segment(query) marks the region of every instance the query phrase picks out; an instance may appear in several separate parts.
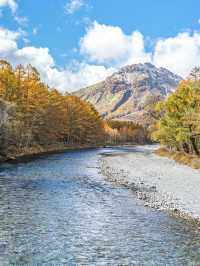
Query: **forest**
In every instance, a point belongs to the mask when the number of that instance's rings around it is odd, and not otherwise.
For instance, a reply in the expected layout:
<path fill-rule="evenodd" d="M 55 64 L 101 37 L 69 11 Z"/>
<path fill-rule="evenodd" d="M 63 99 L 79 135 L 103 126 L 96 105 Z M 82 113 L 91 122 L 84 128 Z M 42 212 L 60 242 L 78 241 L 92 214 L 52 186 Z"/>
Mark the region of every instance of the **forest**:
<path fill-rule="evenodd" d="M 17 65 L 14 69 L 11 64 L 4 60 L 0 60 L 0 156 L 4 157 L 12 155 L 29 153 L 32 148 L 40 149 L 48 150 L 48 147 L 62 145 L 63 147 L 87 145 L 88 146 L 98 146 L 108 144 L 112 144 L 132 142 L 136 142 L 143 143 L 146 139 L 146 134 L 144 128 L 129 122 L 103 121 L 96 110 L 91 104 L 80 99 L 79 97 L 68 94 L 62 94 L 54 88 L 49 88 L 41 79 L 37 69 L 30 65 Z"/>
<path fill-rule="evenodd" d="M 38 71 L 30 65 L 25 66 L 19 65 L 14 69 L 8 62 L 1 60 L 0 63 L 0 116 L 0 151 L 2 156 L 9 153 L 14 154 L 25 152 L 32 147 L 39 145 L 42 146 L 55 145 L 61 143 L 70 145 L 79 144 L 97 145 L 103 141 L 104 137 L 104 123 L 94 108 L 90 104 L 85 102 L 74 96 L 67 95 L 63 95 L 55 89 L 50 88 L 41 81 Z"/>
<path fill-rule="evenodd" d="M 149 134 L 147 128 L 131 121 L 107 120 L 109 121 L 106 121 L 107 128 L 106 132 L 108 132 L 107 139 L 107 143 L 114 144 L 139 144 L 143 144 L 149 142 L 150 140 Z"/>
<path fill-rule="evenodd" d="M 160 142 L 162 145 L 166 146 L 169 150 L 173 150 L 186 153 L 187 154 L 191 154 L 196 156 L 200 155 L 200 68 L 194 68 L 187 80 L 182 81 L 179 85 L 174 93 L 170 95 L 164 100 L 158 103 L 155 108 L 155 112 L 159 118 L 154 127 L 154 131 L 152 135 L 153 140 Z"/>
<path fill-rule="evenodd" d="M 56 145 L 73 146 L 78 145 L 97 146 L 109 144 L 113 144 L 146 143 L 149 139 L 149 134 L 146 128 L 133 122 L 112 120 L 104 121 L 95 109 L 91 104 L 80 99 L 79 97 L 68 94 L 62 94 L 54 88 L 49 88 L 41 79 L 37 69 L 30 65 L 18 65 L 14 68 L 6 60 L 0 60 L 0 156 L 5 156 L 9 154 L 15 154 L 26 153 L 33 147 L 48 147 L 52 145 Z M 181 82 L 175 92 L 168 96 L 165 100 L 159 101 L 151 111 L 153 114 L 155 122 L 152 128 L 152 139 L 171 150 L 181 151 L 188 154 L 200 155 L 200 70 L 195 67 L 188 79 Z"/>

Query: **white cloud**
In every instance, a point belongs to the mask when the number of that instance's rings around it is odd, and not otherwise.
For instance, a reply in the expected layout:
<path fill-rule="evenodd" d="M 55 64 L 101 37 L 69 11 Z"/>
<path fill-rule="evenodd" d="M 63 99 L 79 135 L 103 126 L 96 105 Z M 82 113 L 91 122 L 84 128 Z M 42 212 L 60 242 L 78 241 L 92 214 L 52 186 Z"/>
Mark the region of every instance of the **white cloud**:
<path fill-rule="evenodd" d="M 186 77 L 194 66 L 200 65 L 200 33 L 188 31 L 182 33 L 178 33 L 176 36 L 157 40 L 151 52 L 146 52 L 145 47 L 144 37 L 138 30 L 129 35 L 125 34 L 120 27 L 101 24 L 97 22 L 93 22 L 91 26 L 87 30 L 85 35 L 81 38 L 80 45 L 80 52 L 92 62 L 118 67 L 129 64 L 150 62 L 159 67 L 165 67 L 177 74 Z"/>
<path fill-rule="evenodd" d="M 158 40 L 155 46 L 154 54 L 153 59 L 153 63 L 158 66 L 166 67 L 173 72 L 182 76 L 186 77 L 194 66 L 200 65 L 200 33 L 196 32 L 192 33 L 185 32 L 183 33 L 179 33 L 177 36 Z"/>
<path fill-rule="evenodd" d="M 150 62 L 151 60 L 151 53 L 146 52 L 145 49 L 144 37 L 143 36 L 139 31 L 135 31 L 129 38 L 130 40 L 129 47 L 129 51 L 127 59 L 125 63 L 126 64 L 141 63 Z"/>
<path fill-rule="evenodd" d="M 81 7 L 85 6 L 85 1 L 83 0 L 70 0 L 65 6 L 65 10 L 67 14 L 72 14 L 79 10 Z"/>
<path fill-rule="evenodd" d="M 119 65 L 123 65 L 130 62 L 134 63 L 151 61 L 151 55 L 145 52 L 144 47 L 144 41 L 143 36 L 139 31 L 135 31 L 130 35 L 125 34 L 120 27 L 101 24 L 95 21 L 88 29 L 85 35 L 81 39 L 80 43 L 80 47 L 81 53 L 88 57 L 92 61 L 100 63 L 115 63 Z"/>
<path fill-rule="evenodd" d="M 27 17 L 22 17 L 17 15 L 17 13 L 18 5 L 16 0 L 0 0 L 0 8 L 9 7 L 11 10 L 14 16 L 14 20 L 21 26 L 27 26 L 28 22 L 28 21 Z M 0 10 L 0 16 L 1 18 L 3 16 L 3 12 L 1 8 Z"/>
<path fill-rule="evenodd" d="M 83 63 L 77 66 L 77 70 L 76 71 L 68 70 L 59 71 L 55 68 L 50 68 L 48 72 L 47 73 L 47 79 L 53 88 L 54 87 L 58 88 L 62 91 L 68 91 L 68 92 L 76 90 L 87 86 L 92 85 L 100 81 L 104 80 L 107 76 L 112 74 L 112 73 L 117 70 L 113 68 L 107 68 L 103 66 L 96 65 L 92 65 Z"/>
<path fill-rule="evenodd" d="M 30 63 L 37 68 L 40 73 L 42 78 L 49 86 L 54 87 L 58 89 L 63 92 L 67 91 L 69 92 L 95 83 L 106 78 L 109 75 L 114 72 L 115 69 L 111 68 L 107 68 L 103 66 L 94 65 L 90 65 L 85 63 L 77 64 L 75 71 L 68 69 L 60 70 L 56 68 L 54 60 L 50 53 L 48 48 L 38 48 L 29 46 L 21 48 L 18 47 L 17 42 L 19 38 L 23 37 L 23 34 L 20 32 L 13 32 L 3 28 L 0 28 L 0 58 L 5 59 L 15 65 L 20 64 L 26 64 Z"/>
<path fill-rule="evenodd" d="M 14 14 L 15 13 L 17 9 L 17 4 L 15 0 L 0 0 L 0 7 L 3 7 L 8 6 L 11 10 Z"/>
<path fill-rule="evenodd" d="M 36 26 L 35 29 L 34 27 L 32 31 L 33 35 L 37 35 L 38 33 L 38 28 Z"/>
<path fill-rule="evenodd" d="M 49 53 L 49 52 L 48 48 L 47 48 L 25 47 L 20 49 L 18 46 L 17 42 L 19 38 L 23 37 L 23 32 L 15 32 L 2 28 L 0 28 L 0 58 L 2 58 L 6 59 L 10 61 L 15 65 L 20 63 L 24 64 L 31 63 L 39 69 L 40 71 L 44 72 L 48 69 L 47 68 L 51 67 L 55 64 L 54 63 L 53 59 Z"/>
<path fill-rule="evenodd" d="M 22 30 L 15 32 L 0 27 L 0 58 L 5 59 L 14 64 L 26 64 L 31 63 L 41 74 L 42 79 L 51 87 L 55 87 L 62 91 L 72 91 L 98 82 L 104 79 L 115 71 L 122 65 L 137 63 L 141 63 L 149 61 L 160 67 L 165 67 L 181 76 L 186 77 L 193 67 L 200 64 L 200 33 L 196 32 L 192 33 L 186 32 L 177 34 L 177 36 L 157 40 L 151 53 L 145 51 L 145 46 L 144 37 L 139 31 L 135 31 L 131 34 L 127 35 L 118 27 L 102 25 L 95 22 L 87 30 L 85 36 L 83 36 L 80 42 L 80 50 L 85 56 L 85 60 L 81 63 L 72 64 L 77 68 L 67 68 L 61 69 L 57 68 L 54 60 L 48 48 L 29 46 L 26 43 L 24 47 L 19 48 L 18 41 L 26 37 L 26 33 Z"/>
<path fill-rule="evenodd" d="M 16 42 L 18 38 L 19 38 L 21 34 L 18 32 L 13 32 L 3 28 L 0 28 L 0 57 L 9 57 L 16 51 L 17 47 L 17 46 Z"/>
<path fill-rule="evenodd" d="M 14 18 L 17 23 L 21 26 L 27 26 L 28 24 L 28 18 L 26 17 L 21 17 L 16 15 Z"/>
<path fill-rule="evenodd" d="M 13 14 L 14 19 L 20 26 L 24 26 L 23 27 L 28 25 L 28 18 L 26 17 L 19 16 L 17 13 L 18 5 L 16 0 L 0 0 L 0 8 L 9 7 L 11 10 Z M 1 8 L 0 10 L 0 17 L 4 16 L 3 15 L 3 12 Z"/>

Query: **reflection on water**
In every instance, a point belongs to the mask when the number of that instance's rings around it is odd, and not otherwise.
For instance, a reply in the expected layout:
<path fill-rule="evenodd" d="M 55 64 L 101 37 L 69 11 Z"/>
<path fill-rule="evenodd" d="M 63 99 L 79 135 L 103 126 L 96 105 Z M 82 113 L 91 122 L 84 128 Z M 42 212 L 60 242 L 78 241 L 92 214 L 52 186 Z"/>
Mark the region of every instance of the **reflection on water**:
<path fill-rule="evenodd" d="M 103 150 L 90 150 L 86 151 L 73 152 L 45 157 L 30 162 L 14 164 L 3 164 L 0 171 L 0 265 L 90 265 L 196 265 L 200 265 L 200 231 L 178 219 L 172 218 L 165 214 L 143 207 L 131 191 L 106 182 L 101 175 L 98 166 L 98 160 Z M 109 152 L 114 152 L 111 148 Z M 123 152 L 120 148 L 119 152 Z"/>

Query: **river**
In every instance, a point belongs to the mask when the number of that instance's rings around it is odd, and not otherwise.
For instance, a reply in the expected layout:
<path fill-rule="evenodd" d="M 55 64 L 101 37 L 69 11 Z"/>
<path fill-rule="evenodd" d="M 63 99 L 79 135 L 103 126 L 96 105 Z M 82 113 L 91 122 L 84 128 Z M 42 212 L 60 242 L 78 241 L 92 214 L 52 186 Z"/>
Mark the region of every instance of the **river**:
<path fill-rule="evenodd" d="M 106 181 L 99 168 L 99 160 L 103 153 L 107 152 L 111 153 L 118 152 L 117 148 L 103 149 L 67 152 L 62 154 L 44 156 L 34 160 L 12 164 L 2 164 L 0 170 L 0 265 L 32 265 L 71 265 L 140 265 L 177 265 L 200 265 L 200 231 L 185 221 L 168 215 L 168 214 L 146 207 L 139 201 L 131 190 Z"/>

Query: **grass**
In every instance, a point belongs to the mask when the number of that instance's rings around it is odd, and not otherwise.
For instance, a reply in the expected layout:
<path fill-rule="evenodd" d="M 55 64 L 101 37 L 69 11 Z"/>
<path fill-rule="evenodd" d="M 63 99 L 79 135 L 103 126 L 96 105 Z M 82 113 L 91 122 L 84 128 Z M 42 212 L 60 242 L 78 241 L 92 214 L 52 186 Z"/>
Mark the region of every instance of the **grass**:
<path fill-rule="evenodd" d="M 169 149 L 162 147 L 155 151 L 156 154 L 160 156 L 166 157 L 172 159 L 181 164 L 190 166 L 191 167 L 195 169 L 200 169 L 200 157 L 191 154 L 187 154 L 183 152 L 174 151 L 170 151 Z"/>

